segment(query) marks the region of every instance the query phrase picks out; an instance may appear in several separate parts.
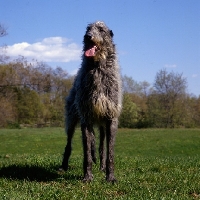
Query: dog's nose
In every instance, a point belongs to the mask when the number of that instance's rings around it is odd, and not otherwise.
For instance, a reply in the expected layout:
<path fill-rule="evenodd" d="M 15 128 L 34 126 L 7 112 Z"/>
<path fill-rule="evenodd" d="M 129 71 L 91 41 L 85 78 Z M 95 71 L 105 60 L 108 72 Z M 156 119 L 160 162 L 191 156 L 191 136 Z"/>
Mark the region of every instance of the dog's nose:
<path fill-rule="evenodd" d="M 92 34 L 91 33 L 87 33 L 86 35 L 87 39 L 91 40 L 92 38 Z"/>

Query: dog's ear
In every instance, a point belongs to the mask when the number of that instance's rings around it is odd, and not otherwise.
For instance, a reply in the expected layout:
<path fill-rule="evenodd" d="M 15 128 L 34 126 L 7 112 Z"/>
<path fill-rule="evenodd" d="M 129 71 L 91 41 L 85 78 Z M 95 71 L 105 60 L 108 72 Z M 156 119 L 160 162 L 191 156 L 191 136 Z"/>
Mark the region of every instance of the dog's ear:
<path fill-rule="evenodd" d="M 114 35 L 113 31 L 111 29 L 110 31 L 110 36 L 113 37 Z"/>

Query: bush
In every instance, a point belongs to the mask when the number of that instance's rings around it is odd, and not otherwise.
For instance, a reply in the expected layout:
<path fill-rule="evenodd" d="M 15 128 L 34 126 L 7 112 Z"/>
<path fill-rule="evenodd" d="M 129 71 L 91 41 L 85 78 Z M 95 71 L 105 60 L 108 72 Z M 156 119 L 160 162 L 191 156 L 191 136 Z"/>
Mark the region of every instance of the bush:
<path fill-rule="evenodd" d="M 21 128 L 20 124 L 16 122 L 8 121 L 6 127 L 6 128 L 11 129 L 21 129 Z"/>

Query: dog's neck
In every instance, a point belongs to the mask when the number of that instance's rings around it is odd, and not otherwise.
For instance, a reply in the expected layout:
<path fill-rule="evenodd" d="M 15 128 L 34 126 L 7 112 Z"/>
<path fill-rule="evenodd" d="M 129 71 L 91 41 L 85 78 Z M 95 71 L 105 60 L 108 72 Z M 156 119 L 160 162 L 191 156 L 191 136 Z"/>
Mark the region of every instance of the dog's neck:
<path fill-rule="evenodd" d="M 97 69 L 106 68 L 106 59 L 96 60 L 95 60 L 92 58 L 86 58 L 82 61 L 84 62 L 84 66 L 83 64 L 84 68 L 88 71 L 90 70 Z"/>

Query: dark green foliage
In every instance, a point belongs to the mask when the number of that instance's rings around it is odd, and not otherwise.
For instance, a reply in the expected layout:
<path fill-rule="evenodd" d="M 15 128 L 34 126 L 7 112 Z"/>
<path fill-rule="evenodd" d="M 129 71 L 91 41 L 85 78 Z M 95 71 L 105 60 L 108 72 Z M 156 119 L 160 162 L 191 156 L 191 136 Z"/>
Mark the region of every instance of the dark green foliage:
<path fill-rule="evenodd" d="M 7 127 L 5 128 L 12 129 L 21 129 L 20 124 L 16 122 L 8 121 L 7 122 Z"/>
<path fill-rule="evenodd" d="M 42 116 L 42 103 L 40 100 L 39 96 L 35 91 L 31 90 L 28 88 L 16 88 L 15 91 L 17 98 L 16 104 L 17 114 L 17 121 L 20 125 L 21 123 L 30 124 L 36 122 L 37 119 L 41 116 Z"/>
<path fill-rule="evenodd" d="M 129 94 L 128 93 L 124 93 L 123 98 L 123 109 L 121 115 L 120 114 L 119 125 L 120 127 L 135 128 L 138 120 L 138 112 L 139 108 L 137 106 L 132 100 Z"/>

